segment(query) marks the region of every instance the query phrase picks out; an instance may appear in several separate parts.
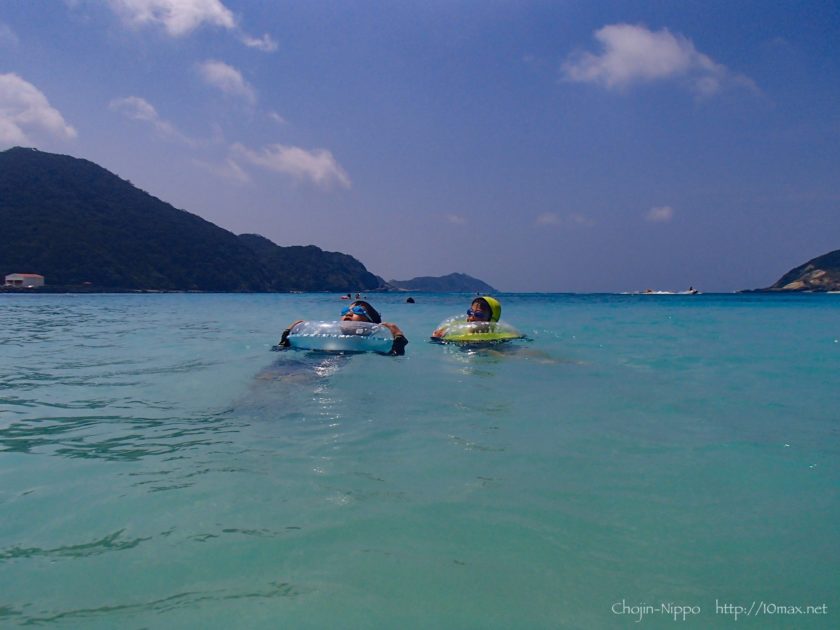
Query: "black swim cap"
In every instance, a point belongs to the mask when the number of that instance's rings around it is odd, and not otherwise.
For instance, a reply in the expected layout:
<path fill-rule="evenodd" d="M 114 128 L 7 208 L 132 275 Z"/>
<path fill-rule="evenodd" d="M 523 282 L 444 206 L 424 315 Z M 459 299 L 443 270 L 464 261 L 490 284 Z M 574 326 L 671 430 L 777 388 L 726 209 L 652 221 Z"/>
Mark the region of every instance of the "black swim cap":
<path fill-rule="evenodd" d="M 361 306 L 366 311 L 371 322 L 377 324 L 381 323 L 381 317 L 378 311 L 374 308 L 367 302 L 362 300 L 357 300 L 350 304 L 350 308 L 356 305 Z"/>

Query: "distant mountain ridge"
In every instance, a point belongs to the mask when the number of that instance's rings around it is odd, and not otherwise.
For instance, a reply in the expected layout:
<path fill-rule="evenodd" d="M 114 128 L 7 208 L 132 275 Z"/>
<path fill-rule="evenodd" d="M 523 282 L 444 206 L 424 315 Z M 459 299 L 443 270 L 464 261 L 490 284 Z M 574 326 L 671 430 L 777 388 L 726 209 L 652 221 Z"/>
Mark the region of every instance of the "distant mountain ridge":
<path fill-rule="evenodd" d="M 342 291 L 383 289 L 385 285 L 384 281 L 367 270 L 361 262 L 349 255 L 337 252 L 326 252 L 313 245 L 303 246 L 278 246 L 265 237 L 257 234 L 241 234 L 238 239 L 257 255 L 258 259 L 271 275 L 271 291 Z"/>
<path fill-rule="evenodd" d="M 0 273 L 29 272 L 45 275 L 47 286 L 89 286 L 105 289 L 136 290 L 255 291 L 351 291 L 384 289 L 383 280 L 368 271 L 361 262 L 345 254 L 326 252 L 314 246 L 281 247 L 258 235 L 235 235 L 191 213 L 174 208 L 92 162 L 77 158 L 17 147 L 0 153 Z"/>
<path fill-rule="evenodd" d="M 421 292 L 468 292 L 497 293 L 496 289 L 483 281 L 462 273 L 454 273 L 443 276 L 435 277 L 423 276 L 404 281 L 394 280 L 388 281 L 388 285 L 399 290 Z"/>
<path fill-rule="evenodd" d="M 840 248 L 815 258 L 789 271 L 770 287 L 758 291 L 801 292 L 815 292 L 840 291 Z"/>

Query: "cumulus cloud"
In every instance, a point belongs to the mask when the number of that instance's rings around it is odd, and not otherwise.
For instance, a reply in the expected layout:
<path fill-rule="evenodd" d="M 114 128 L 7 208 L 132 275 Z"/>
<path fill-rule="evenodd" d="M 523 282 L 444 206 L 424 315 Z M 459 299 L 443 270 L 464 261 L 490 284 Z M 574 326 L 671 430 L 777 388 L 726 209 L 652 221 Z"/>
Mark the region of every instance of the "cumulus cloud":
<path fill-rule="evenodd" d="M 218 0 L 109 0 L 109 4 L 126 22 L 138 26 L 152 24 L 163 26 L 168 34 L 176 37 L 185 35 L 205 24 L 217 26 L 227 29 L 233 29 L 236 25 L 233 13 Z"/>
<path fill-rule="evenodd" d="M 241 98 L 252 104 L 256 102 L 256 92 L 252 86 L 245 80 L 240 72 L 235 68 L 223 62 L 217 61 L 207 61 L 199 65 L 199 72 L 204 81 L 208 84 L 220 90 L 225 93 Z"/>
<path fill-rule="evenodd" d="M 272 171 L 285 174 L 300 180 L 308 180 L 317 185 L 324 187 L 328 187 L 335 184 L 348 188 L 352 185 L 347 173 L 338 163 L 330 151 L 325 149 L 306 150 L 299 147 L 278 144 L 270 145 L 259 151 L 255 151 L 237 143 L 232 148 L 234 155 L 251 164 Z"/>
<path fill-rule="evenodd" d="M 219 0 L 107 0 L 112 9 L 128 24 L 137 27 L 149 25 L 161 26 L 171 37 L 186 36 L 198 28 L 206 25 L 219 27 L 237 34 L 243 45 L 266 52 L 273 52 L 277 50 L 277 43 L 270 35 L 265 34 L 261 37 L 254 37 L 244 32 L 237 24 L 236 16 Z"/>
<path fill-rule="evenodd" d="M 563 77 L 571 81 L 598 84 L 610 89 L 622 89 L 638 83 L 672 79 L 683 79 L 698 94 L 707 96 L 718 92 L 724 84 L 736 84 L 756 90 L 755 85 L 749 78 L 731 73 L 728 69 L 697 50 L 690 40 L 679 34 L 673 34 L 667 29 L 652 31 L 640 25 L 615 24 L 605 26 L 594 33 L 595 39 L 601 44 L 601 53 L 581 52 L 571 55 L 562 66 Z"/>
<path fill-rule="evenodd" d="M 646 220 L 653 222 L 668 222 L 672 220 L 674 213 L 673 207 L 667 206 L 661 206 L 659 207 L 654 207 L 649 210 L 646 215 Z"/>
<path fill-rule="evenodd" d="M 77 135 L 76 130 L 66 122 L 60 112 L 51 106 L 44 94 L 34 86 L 14 73 L 0 74 L 0 144 L 7 146 L 18 144 L 32 144 L 27 133 L 33 131 L 40 131 L 61 139 L 74 139 Z"/>
<path fill-rule="evenodd" d="M 191 145 L 196 145 L 195 141 L 181 133 L 175 126 L 161 118 L 153 105 L 141 97 L 131 96 L 113 99 L 109 104 L 109 109 L 120 113 L 132 120 L 136 120 L 150 124 L 161 137 Z"/>

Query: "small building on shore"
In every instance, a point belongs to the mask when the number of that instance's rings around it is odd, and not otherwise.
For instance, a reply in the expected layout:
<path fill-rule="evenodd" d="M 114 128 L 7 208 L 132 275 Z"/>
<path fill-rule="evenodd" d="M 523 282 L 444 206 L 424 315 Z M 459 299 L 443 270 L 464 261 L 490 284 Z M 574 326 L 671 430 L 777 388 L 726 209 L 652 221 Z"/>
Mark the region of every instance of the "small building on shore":
<path fill-rule="evenodd" d="M 13 273 L 5 276 L 5 287 L 28 288 L 35 288 L 43 286 L 45 285 L 44 276 L 38 274 L 24 273 Z"/>

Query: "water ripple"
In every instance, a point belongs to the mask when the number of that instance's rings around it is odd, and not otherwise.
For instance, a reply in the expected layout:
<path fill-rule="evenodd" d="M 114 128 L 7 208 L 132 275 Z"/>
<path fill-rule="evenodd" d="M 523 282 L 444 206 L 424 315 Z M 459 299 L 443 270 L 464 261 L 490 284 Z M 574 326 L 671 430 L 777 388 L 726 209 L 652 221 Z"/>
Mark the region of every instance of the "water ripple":
<path fill-rule="evenodd" d="M 53 558 L 70 557 L 75 558 L 93 556 L 114 551 L 119 551 L 133 548 L 145 541 L 151 540 L 153 537 L 143 537 L 128 539 L 123 538 L 124 529 L 121 529 L 100 539 L 85 543 L 74 545 L 68 545 L 52 548 L 28 547 L 15 546 L 0 550 L 0 562 L 22 558 L 45 557 Z"/>
<path fill-rule="evenodd" d="M 224 417 L 201 417 L 190 419 L 167 417 L 161 418 L 125 417 L 114 415 L 88 415 L 76 417 L 37 418 L 24 421 L 15 421 L 0 429 L 0 451 L 32 454 L 45 453 L 71 458 L 91 458 L 115 461 L 131 461 L 150 456 L 170 455 L 196 448 L 230 443 L 219 436 L 229 432 L 235 433 L 237 429 L 228 425 Z"/>
<path fill-rule="evenodd" d="M 167 597 L 145 601 L 88 608 L 73 609 L 59 612 L 44 611 L 36 615 L 27 615 L 21 610 L 16 610 L 9 607 L 0 608 L 0 620 L 4 617 L 24 617 L 16 620 L 24 625 L 32 625 L 68 621 L 92 620 L 98 618 L 124 614 L 132 615 L 147 612 L 160 614 L 182 609 L 191 609 L 202 603 L 252 599 L 267 600 L 282 598 L 296 598 L 312 590 L 284 581 L 271 581 L 260 589 L 212 589 L 181 592 Z M 27 608 L 35 605 L 30 603 L 21 608 Z"/>

